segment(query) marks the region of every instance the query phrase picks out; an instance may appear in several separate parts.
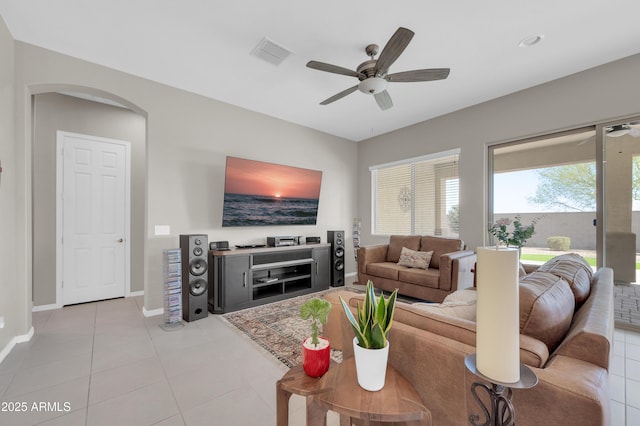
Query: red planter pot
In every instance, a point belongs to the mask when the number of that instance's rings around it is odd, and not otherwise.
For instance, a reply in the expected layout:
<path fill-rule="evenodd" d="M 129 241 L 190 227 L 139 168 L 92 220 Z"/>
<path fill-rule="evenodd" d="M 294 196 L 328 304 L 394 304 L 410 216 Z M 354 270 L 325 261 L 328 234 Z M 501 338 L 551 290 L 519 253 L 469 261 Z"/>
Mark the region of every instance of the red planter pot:
<path fill-rule="evenodd" d="M 314 348 L 312 344 L 308 348 L 303 342 L 302 349 L 303 369 L 308 376 L 313 377 L 320 377 L 328 371 L 330 363 L 330 348 L 329 341 L 319 336 L 319 340 L 326 341 L 326 347 L 318 349 Z M 311 338 L 306 339 L 310 342 Z"/>

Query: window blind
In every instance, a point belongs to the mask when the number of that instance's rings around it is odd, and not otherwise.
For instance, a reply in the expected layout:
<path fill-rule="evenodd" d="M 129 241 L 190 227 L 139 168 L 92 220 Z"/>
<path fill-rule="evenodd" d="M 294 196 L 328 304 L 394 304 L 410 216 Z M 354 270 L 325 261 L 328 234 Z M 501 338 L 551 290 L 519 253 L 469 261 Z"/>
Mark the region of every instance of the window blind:
<path fill-rule="evenodd" d="M 384 235 L 398 234 L 405 235 L 429 235 L 458 236 L 459 228 L 458 214 L 459 194 L 458 174 L 459 150 L 371 167 L 372 187 L 373 233 Z"/>

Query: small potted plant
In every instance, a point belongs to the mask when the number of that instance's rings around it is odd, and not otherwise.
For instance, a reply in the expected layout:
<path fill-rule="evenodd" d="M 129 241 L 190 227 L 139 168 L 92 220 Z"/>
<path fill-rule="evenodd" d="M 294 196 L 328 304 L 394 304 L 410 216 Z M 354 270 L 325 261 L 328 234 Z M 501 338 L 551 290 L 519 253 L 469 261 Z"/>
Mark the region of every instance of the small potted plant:
<path fill-rule="evenodd" d="M 373 283 L 369 280 L 366 287 L 365 298 L 363 305 L 358 304 L 356 308 L 357 318 L 353 314 L 346 302 L 340 296 L 340 300 L 347 317 L 355 332 L 355 337 L 353 341 L 358 384 L 366 390 L 375 391 L 382 389 L 384 385 L 389 348 L 388 336 L 392 323 L 398 289 L 394 290 L 386 301 L 383 295 L 376 299 Z"/>
<path fill-rule="evenodd" d="M 330 302 L 324 299 L 318 298 L 313 298 L 304 303 L 301 307 L 300 312 L 301 318 L 305 320 L 311 319 L 311 336 L 304 341 L 302 345 L 303 368 L 306 374 L 311 377 L 320 377 L 328 371 L 330 363 L 330 344 L 327 339 L 319 336 L 319 324 L 326 324 L 332 306 Z"/>
<path fill-rule="evenodd" d="M 502 244 L 508 247 L 512 246 L 520 249 L 535 233 L 535 225 L 540 219 L 539 217 L 532 220 L 531 224 L 527 226 L 523 226 L 520 214 L 516 215 L 513 221 L 508 218 L 502 218 L 497 220 L 494 224 L 489 227 L 489 233 L 495 237 L 498 241 L 497 245 Z M 507 227 L 513 223 L 513 233 L 508 232 Z"/>

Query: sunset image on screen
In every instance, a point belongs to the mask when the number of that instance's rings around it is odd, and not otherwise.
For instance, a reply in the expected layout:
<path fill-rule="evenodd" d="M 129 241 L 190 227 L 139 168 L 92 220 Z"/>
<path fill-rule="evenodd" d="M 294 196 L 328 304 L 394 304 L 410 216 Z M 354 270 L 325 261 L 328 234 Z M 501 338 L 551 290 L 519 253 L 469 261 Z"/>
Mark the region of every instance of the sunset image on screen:
<path fill-rule="evenodd" d="M 223 226 L 299 225 L 316 225 L 322 175 L 321 171 L 300 168 L 232 157 L 227 157 L 226 166 L 223 217 Z"/>
<path fill-rule="evenodd" d="M 227 157 L 225 188 L 225 193 L 274 196 L 280 198 L 296 198 L 319 199 L 319 194 L 322 171 L 312 170 L 231 157 Z"/>

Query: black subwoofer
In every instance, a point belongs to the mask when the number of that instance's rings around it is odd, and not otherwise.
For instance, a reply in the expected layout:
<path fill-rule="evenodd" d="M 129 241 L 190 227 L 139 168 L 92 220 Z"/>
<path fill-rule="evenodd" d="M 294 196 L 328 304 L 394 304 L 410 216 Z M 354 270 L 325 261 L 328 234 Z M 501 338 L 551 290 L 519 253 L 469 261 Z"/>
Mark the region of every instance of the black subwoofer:
<path fill-rule="evenodd" d="M 345 264 L 345 231 L 327 231 L 327 241 L 331 246 L 331 278 L 330 285 L 336 287 L 345 285 L 345 274 L 344 270 Z"/>
<path fill-rule="evenodd" d="M 180 235 L 180 244 L 182 260 L 182 307 L 183 319 L 190 322 L 207 317 L 208 273 L 208 250 L 207 235 Z"/>

